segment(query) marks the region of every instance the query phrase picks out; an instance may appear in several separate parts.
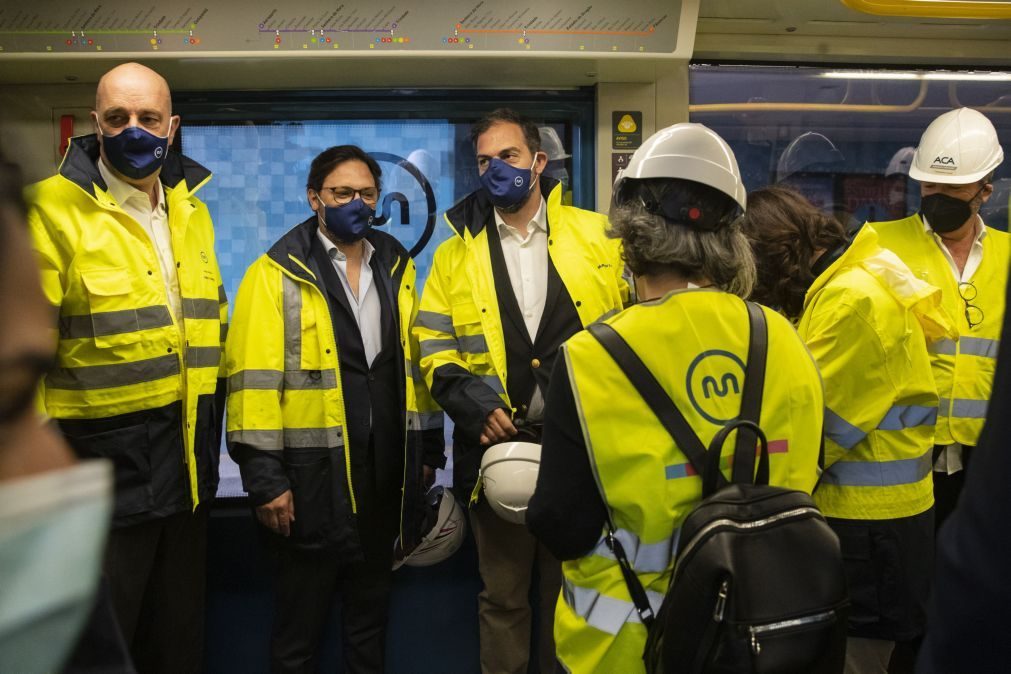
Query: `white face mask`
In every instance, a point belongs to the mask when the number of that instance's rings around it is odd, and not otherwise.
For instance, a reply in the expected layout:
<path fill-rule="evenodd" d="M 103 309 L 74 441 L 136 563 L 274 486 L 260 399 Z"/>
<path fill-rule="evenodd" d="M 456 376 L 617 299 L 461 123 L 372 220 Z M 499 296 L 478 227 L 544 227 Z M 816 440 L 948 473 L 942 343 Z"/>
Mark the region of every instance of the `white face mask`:
<path fill-rule="evenodd" d="M 70 467 L 0 484 L 0 672 L 57 672 L 71 652 L 90 613 L 98 584 L 113 503 L 112 464 L 106 460 L 89 460 Z"/>

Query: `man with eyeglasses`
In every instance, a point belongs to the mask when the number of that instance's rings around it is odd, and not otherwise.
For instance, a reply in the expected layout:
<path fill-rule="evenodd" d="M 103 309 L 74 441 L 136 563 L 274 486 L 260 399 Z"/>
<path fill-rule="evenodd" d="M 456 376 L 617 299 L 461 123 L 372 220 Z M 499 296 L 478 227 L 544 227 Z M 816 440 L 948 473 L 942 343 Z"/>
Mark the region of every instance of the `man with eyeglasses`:
<path fill-rule="evenodd" d="M 354 145 L 330 147 L 312 161 L 307 182 L 307 200 L 314 213 L 282 237 L 248 269 L 237 294 L 232 329 L 226 345 L 226 366 L 229 379 L 227 441 L 274 557 L 275 615 L 271 643 L 272 672 L 315 672 L 317 646 L 335 593 L 342 595 L 342 638 L 344 671 L 364 673 L 384 671 L 385 633 L 391 592 L 394 543 L 398 537 L 408 551 L 421 529 L 423 492 L 444 462 L 442 416 L 426 391 L 418 369 L 418 348 L 409 331 L 417 313 L 416 268 L 405 248 L 392 236 L 374 229 L 382 173 L 376 160 Z"/>
<path fill-rule="evenodd" d="M 958 326 L 959 340 L 943 340 L 931 346 L 931 365 L 940 400 L 935 437 L 934 485 L 937 527 L 955 508 L 973 448 L 977 443 L 987 413 L 1005 309 L 1005 292 L 1011 255 L 1011 236 L 984 224 L 978 213 L 993 192 L 992 180 L 996 169 L 1003 162 L 1003 152 L 991 121 L 977 111 L 963 107 L 941 115 L 927 127 L 915 152 L 908 176 L 920 183 L 922 198 L 920 212 L 897 222 L 875 223 L 881 245 L 894 251 L 917 276 L 942 289 L 944 307 Z"/>

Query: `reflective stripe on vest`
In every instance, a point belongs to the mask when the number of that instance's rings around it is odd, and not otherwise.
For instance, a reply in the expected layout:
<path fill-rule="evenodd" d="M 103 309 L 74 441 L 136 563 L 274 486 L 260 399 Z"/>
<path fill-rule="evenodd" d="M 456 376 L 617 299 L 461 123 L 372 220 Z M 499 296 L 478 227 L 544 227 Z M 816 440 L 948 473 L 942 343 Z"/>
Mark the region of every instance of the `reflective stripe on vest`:
<path fill-rule="evenodd" d="M 455 335 L 455 332 L 451 316 L 431 311 L 419 311 L 415 321 L 415 326 L 426 328 L 438 332 Z"/>
<path fill-rule="evenodd" d="M 630 564 L 637 573 L 661 573 L 668 570 L 672 563 L 673 552 L 677 545 L 680 529 L 675 530 L 674 535 L 669 539 L 650 544 L 643 544 L 633 532 L 623 529 L 617 529 L 614 536 L 621 544 Z M 594 549 L 589 554 L 613 560 L 617 559 L 608 546 L 605 538 L 601 537 Z"/>
<path fill-rule="evenodd" d="M 70 390 L 87 390 L 118 387 L 144 383 L 180 374 L 179 357 L 175 354 L 168 354 L 155 358 L 115 364 L 57 368 L 50 372 L 45 381 L 47 388 Z"/>
<path fill-rule="evenodd" d="M 962 418 L 985 419 L 988 406 L 988 400 L 957 399 L 951 400 L 943 397 L 940 401 L 940 408 L 946 411 L 951 404 L 951 409 L 950 416 L 954 418 Z"/>
<path fill-rule="evenodd" d="M 221 346 L 202 346 L 198 347 L 186 347 L 186 365 L 191 368 L 210 367 L 219 367 L 221 359 Z"/>
<path fill-rule="evenodd" d="M 282 430 L 234 430 L 227 433 L 228 443 L 241 443 L 251 445 L 263 450 L 281 450 L 285 448 L 317 448 L 321 447 L 336 448 L 343 447 L 343 436 L 341 427 L 311 428 L 304 429 L 290 428 Z"/>
<path fill-rule="evenodd" d="M 65 339 L 92 338 L 133 332 L 170 326 L 172 325 L 172 317 L 166 305 L 139 308 L 96 313 L 88 315 L 61 316 L 58 321 L 60 338 Z"/>
<path fill-rule="evenodd" d="M 301 291 L 297 283 L 286 275 L 282 275 L 283 299 L 283 316 L 285 347 L 285 369 L 292 371 L 301 369 L 301 314 L 302 304 Z"/>
<path fill-rule="evenodd" d="M 213 299 L 200 299 L 182 298 L 182 310 L 184 318 L 197 319 L 205 319 L 220 320 L 220 305 L 218 301 Z"/>
<path fill-rule="evenodd" d="M 994 359 L 997 357 L 1000 344 L 999 340 L 963 336 L 957 341 L 946 339 L 940 340 L 930 345 L 928 349 L 932 354 L 953 356 L 958 353 Z"/>
<path fill-rule="evenodd" d="M 826 483 L 842 486 L 892 486 L 917 483 L 930 474 L 932 466 L 932 448 L 918 458 L 887 461 L 837 461 L 823 473 L 822 480 Z"/>
<path fill-rule="evenodd" d="M 626 623 L 642 623 L 633 602 L 602 595 L 597 591 L 572 584 L 568 579 L 563 579 L 562 595 L 564 600 L 574 613 L 584 619 L 589 625 L 609 634 L 616 635 Z M 650 590 L 646 590 L 647 599 L 655 615 L 658 612 L 664 595 Z"/>
<path fill-rule="evenodd" d="M 936 423 L 938 411 L 936 407 L 895 405 L 891 408 L 877 426 L 877 430 L 896 431 L 919 426 L 932 425 Z M 845 449 L 851 449 L 866 437 L 866 433 L 827 407 L 825 413 L 825 435 L 834 442 Z"/>
<path fill-rule="evenodd" d="M 429 430 L 443 427 L 443 416 L 442 412 L 419 412 L 407 410 L 407 425 L 409 429 L 416 430 Z"/>
<path fill-rule="evenodd" d="M 487 343 L 483 334 L 465 335 L 453 338 L 441 339 L 428 339 L 420 343 L 421 357 L 428 357 L 447 350 L 454 350 L 460 353 L 479 354 L 489 353 Z"/>

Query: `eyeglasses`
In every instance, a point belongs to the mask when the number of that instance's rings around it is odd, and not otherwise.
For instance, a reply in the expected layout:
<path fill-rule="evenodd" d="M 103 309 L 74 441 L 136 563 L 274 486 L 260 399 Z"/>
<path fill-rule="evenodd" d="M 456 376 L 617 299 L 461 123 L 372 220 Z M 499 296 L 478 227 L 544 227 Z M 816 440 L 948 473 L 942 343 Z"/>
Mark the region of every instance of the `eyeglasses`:
<path fill-rule="evenodd" d="M 333 200 L 339 205 L 347 204 L 357 196 L 367 203 L 375 204 L 377 202 L 379 191 L 373 187 L 356 190 L 348 187 L 322 187 L 320 193 L 329 191 Z"/>
<path fill-rule="evenodd" d="M 965 317 L 970 329 L 975 327 L 982 323 L 984 316 L 983 311 L 977 306 L 971 303 L 976 299 L 977 294 L 977 290 L 974 284 L 970 282 L 961 282 L 957 285 L 960 296 L 965 304 Z"/>

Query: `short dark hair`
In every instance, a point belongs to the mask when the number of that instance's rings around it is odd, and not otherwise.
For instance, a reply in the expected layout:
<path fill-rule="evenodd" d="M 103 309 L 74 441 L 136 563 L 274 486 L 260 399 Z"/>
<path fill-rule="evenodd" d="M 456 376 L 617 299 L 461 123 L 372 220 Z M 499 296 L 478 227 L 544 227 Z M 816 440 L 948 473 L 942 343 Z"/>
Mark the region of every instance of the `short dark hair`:
<path fill-rule="evenodd" d="M 747 208 L 744 218 L 744 231 L 752 245 L 758 270 L 758 282 L 752 294 L 753 300 L 784 312 L 789 319 L 798 319 L 802 313 L 806 294 L 814 280 L 812 259 L 818 250 L 830 252 L 847 242 L 846 230 L 839 221 L 818 209 L 796 190 L 777 185 L 756 190 L 747 195 Z"/>
<path fill-rule="evenodd" d="M 541 148 L 541 143 L 539 131 L 537 125 L 529 119 L 509 108 L 499 108 L 485 115 L 472 125 L 470 131 L 470 139 L 475 148 L 479 137 L 489 130 L 493 125 L 501 123 L 510 123 L 519 126 L 523 133 L 526 144 L 532 154 L 537 153 Z"/>
<path fill-rule="evenodd" d="M 323 186 L 323 181 L 336 167 L 345 162 L 355 160 L 365 163 L 373 177 L 377 191 L 381 189 L 381 178 L 382 172 L 376 160 L 356 145 L 341 145 L 328 148 L 315 157 L 311 164 L 307 180 L 307 188 L 318 192 Z"/>

